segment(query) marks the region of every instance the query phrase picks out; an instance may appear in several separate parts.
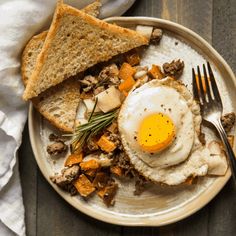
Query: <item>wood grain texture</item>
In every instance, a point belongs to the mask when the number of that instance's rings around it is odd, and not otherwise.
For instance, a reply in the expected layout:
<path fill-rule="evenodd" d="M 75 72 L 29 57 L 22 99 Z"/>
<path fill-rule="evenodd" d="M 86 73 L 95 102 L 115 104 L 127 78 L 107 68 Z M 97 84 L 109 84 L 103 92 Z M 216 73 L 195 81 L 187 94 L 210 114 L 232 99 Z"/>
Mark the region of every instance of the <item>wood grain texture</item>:
<path fill-rule="evenodd" d="M 148 236 L 146 235 L 151 236 L 158 236 L 160 235 L 159 230 L 159 228 L 155 227 L 123 227 L 122 236 Z"/>
<path fill-rule="evenodd" d="M 38 171 L 29 142 L 28 129 L 26 128 L 23 135 L 23 142 L 19 152 L 19 159 L 24 201 L 26 209 L 26 219 L 27 235 L 34 236 L 48 235 L 65 236 L 63 235 L 96 236 L 114 235 L 127 236 L 157 236 L 155 235 L 166 236 L 232 236 L 236 234 L 236 192 L 229 182 L 218 196 L 209 204 L 197 213 L 177 223 L 158 228 L 152 227 L 141 228 L 123 227 L 111 225 L 95 220 L 79 212 L 66 203 L 50 186 Z M 158 17 L 174 21 L 182 24 L 198 33 L 209 42 L 212 42 L 214 47 L 222 54 L 232 67 L 235 72 L 236 68 L 235 54 L 236 46 L 236 0 L 210 0 L 206 1 L 198 0 L 137 0 L 134 6 L 124 15 L 137 16 L 149 16 Z"/>
<path fill-rule="evenodd" d="M 212 21 L 213 23 L 212 16 L 213 0 L 209 0 L 205 1 L 199 0 L 191 1 L 193 0 L 180 0 L 182 1 L 177 1 L 177 22 L 191 29 L 200 35 L 209 42 L 211 43 L 212 39 Z"/>
<path fill-rule="evenodd" d="M 124 15 L 148 16 L 161 18 L 179 23 L 193 30 L 200 35 L 209 42 L 213 41 L 212 40 L 212 18 L 213 0 L 204 1 L 200 0 L 155 0 L 140 0 L 135 3 L 135 5 Z"/>
<path fill-rule="evenodd" d="M 236 70 L 236 1 L 234 0 L 214 0 L 213 7 L 213 45 L 215 48 L 224 58 L 227 61 L 234 71 L 235 74 Z"/>
<path fill-rule="evenodd" d="M 37 208 L 37 175 L 38 169 L 32 150 L 29 139 L 28 128 L 28 126 L 26 125 L 23 133 L 23 137 L 22 144 L 20 148 L 18 153 L 19 163 L 20 175 L 23 193 L 23 198 L 25 209 L 26 215 L 25 213 L 26 225 L 26 231 L 27 235 L 36 235 L 36 230 Z"/>
<path fill-rule="evenodd" d="M 236 5 L 236 1 L 234 0 L 225 1 L 219 0 L 214 0 L 213 7 L 213 21 L 212 42 L 213 46 L 225 59 L 229 64 L 234 72 L 236 71 Z M 236 216 L 236 191 L 235 187 L 231 181 L 229 181 L 222 191 L 218 195 L 209 205 L 209 219 L 208 228 L 209 235 L 214 235 L 219 236 L 223 235 L 232 236 L 236 235 L 236 226 L 235 222 Z"/>
<path fill-rule="evenodd" d="M 232 181 L 229 181 L 222 191 L 219 194 L 209 205 L 209 218 L 208 229 L 209 235 L 224 236 L 222 235 L 233 236 L 236 234 L 236 226 L 235 222 L 236 216 L 236 192 L 235 185 L 234 187 Z"/>
<path fill-rule="evenodd" d="M 187 236 L 191 235 L 196 236 L 200 235 L 203 236 L 208 236 L 208 217 L 209 207 L 207 206 L 205 207 L 193 215 L 179 222 L 174 224 L 173 231 L 173 235 L 178 236 Z"/>

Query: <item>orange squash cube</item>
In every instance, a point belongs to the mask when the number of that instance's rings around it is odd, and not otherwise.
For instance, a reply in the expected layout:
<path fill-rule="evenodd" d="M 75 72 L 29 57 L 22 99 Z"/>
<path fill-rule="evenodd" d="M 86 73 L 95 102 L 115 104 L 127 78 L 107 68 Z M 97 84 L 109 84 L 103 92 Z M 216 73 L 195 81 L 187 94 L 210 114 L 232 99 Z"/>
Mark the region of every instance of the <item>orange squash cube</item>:
<path fill-rule="evenodd" d="M 81 162 L 80 165 L 81 169 L 85 171 L 90 170 L 95 170 L 99 168 L 100 166 L 100 165 L 97 160 L 92 159 L 84 162 Z"/>
<path fill-rule="evenodd" d="M 88 196 L 95 191 L 95 187 L 93 185 L 89 180 L 83 173 L 82 175 L 80 175 L 78 179 L 73 183 L 75 187 L 80 194 L 81 196 L 86 197 Z"/>
<path fill-rule="evenodd" d="M 132 77 L 136 71 L 136 69 L 131 66 L 131 65 L 127 63 L 123 63 L 120 69 L 119 73 L 119 77 L 120 79 L 125 81 L 127 79 L 130 77 Z"/>
<path fill-rule="evenodd" d="M 156 79 L 162 79 L 164 76 L 162 72 L 161 71 L 160 67 L 158 65 L 154 65 L 153 63 L 152 67 L 148 72 L 148 74 L 151 78 Z"/>
<path fill-rule="evenodd" d="M 64 164 L 64 166 L 69 166 L 67 167 L 74 165 L 74 164 L 78 164 L 82 161 L 83 157 L 83 153 L 82 152 L 78 154 L 74 153 L 68 156 Z"/>
<path fill-rule="evenodd" d="M 135 81 L 132 76 L 129 76 L 128 78 L 119 85 L 119 90 L 122 91 L 128 92 L 134 85 L 135 83 Z"/>
<path fill-rule="evenodd" d="M 116 146 L 113 142 L 108 139 L 105 135 L 102 135 L 98 141 L 97 144 L 102 150 L 108 153 L 113 151 L 114 149 L 115 151 Z"/>

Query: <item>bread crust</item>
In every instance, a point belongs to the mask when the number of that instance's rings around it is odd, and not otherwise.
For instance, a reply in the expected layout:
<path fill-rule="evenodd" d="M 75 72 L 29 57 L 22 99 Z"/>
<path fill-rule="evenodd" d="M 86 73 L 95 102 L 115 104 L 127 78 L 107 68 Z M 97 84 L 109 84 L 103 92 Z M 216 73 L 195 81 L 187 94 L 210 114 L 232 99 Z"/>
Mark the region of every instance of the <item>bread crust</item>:
<path fill-rule="evenodd" d="M 21 61 L 21 70 L 22 80 L 24 84 L 24 86 L 26 86 L 28 78 L 26 74 L 27 74 L 26 67 L 27 69 L 27 62 L 29 59 L 29 58 L 28 54 L 31 49 L 37 47 L 37 46 L 39 43 L 43 43 L 45 41 L 48 31 L 49 30 L 46 30 L 34 36 L 29 40 L 24 49 L 22 54 Z M 98 0 L 94 2 L 83 8 L 81 11 L 94 17 L 96 17 L 98 16 L 100 12 L 101 2 Z"/>
<path fill-rule="evenodd" d="M 41 94 L 37 97 L 31 100 L 34 106 L 41 114 L 44 117 L 54 126 L 60 130 L 64 132 L 69 132 L 69 133 L 73 132 L 73 125 L 70 126 L 60 122 L 61 120 L 53 115 L 53 113 L 45 110 L 42 104 L 42 99 L 46 96 L 48 99 L 53 98 L 56 100 L 61 94 L 60 92 L 63 86 L 67 86 L 67 91 L 65 91 L 65 95 L 67 92 L 67 98 L 64 102 L 66 106 L 67 103 L 71 105 L 71 101 L 74 101 L 74 105 L 75 103 L 79 104 L 80 96 L 79 90 L 80 86 L 76 78 L 72 78 L 65 82 L 47 90 Z M 40 44 L 43 44 L 46 38 L 48 31 L 44 31 L 39 34 L 32 37 L 27 44 L 22 54 L 21 70 L 22 80 L 25 87 L 28 81 L 28 77 L 27 72 L 28 62 L 34 60 L 28 56 L 29 52 L 33 49 L 38 49 Z M 100 0 L 90 4 L 81 10 L 96 17 L 98 16 L 101 5 Z M 76 110 L 77 109 L 73 109 L 74 117 L 76 116 Z M 78 107 L 75 105 L 76 108 Z"/>
<path fill-rule="evenodd" d="M 26 86 L 28 78 L 27 75 L 27 69 L 26 71 L 27 66 L 27 62 L 29 59 L 29 54 L 28 56 L 29 51 L 43 41 L 45 41 L 48 31 L 44 31 L 39 34 L 32 37 L 28 42 L 24 49 L 23 54 L 22 52 L 21 65 L 21 72 L 22 80 L 24 84 L 24 86 Z"/>
<path fill-rule="evenodd" d="M 60 95 L 60 92 L 63 88 L 65 85 L 67 88 L 67 93 L 65 90 L 64 95 L 66 94 L 66 97 L 64 101 L 64 105 L 68 106 L 72 103 L 74 104 L 72 109 L 71 110 L 74 114 L 73 113 L 74 120 L 75 120 L 77 108 L 79 104 L 80 98 L 80 85 L 77 78 L 71 78 L 61 84 L 55 86 L 50 88 L 41 94 L 37 97 L 36 97 L 31 100 L 34 106 L 39 112 L 42 116 L 46 118 L 52 125 L 56 127 L 60 130 L 64 132 L 72 133 L 74 130 L 74 122 L 70 125 L 66 125 L 65 123 L 59 122 L 61 121 L 60 119 L 55 117 L 52 112 L 45 110 L 44 109 L 43 101 L 42 101 L 45 97 L 49 99 L 53 96 L 54 96 L 56 100 Z M 59 95 L 56 96 L 54 95 L 55 93 Z"/>
<path fill-rule="evenodd" d="M 37 63 L 34 71 L 29 82 L 23 95 L 23 100 L 28 100 L 34 97 L 38 96 L 39 93 L 44 91 L 36 92 L 34 89 L 40 77 L 40 73 L 43 67 L 45 61 L 48 56 L 49 50 L 55 36 L 60 26 L 61 20 L 64 15 L 69 15 L 76 16 L 84 20 L 89 24 L 101 29 L 107 30 L 113 34 L 118 35 L 122 35 L 122 37 L 130 38 L 132 42 L 136 39 L 138 46 L 139 46 L 148 44 L 148 39 L 136 32 L 131 30 L 127 29 L 114 25 L 101 21 L 83 12 L 72 7 L 62 3 L 58 3 L 53 19 L 51 26 L 46 38 L 43 48 L 38 57 Z M 47 85 L 48 87 L 53 86 L 57 84 L 62 82 L 63 80 L 68 79 L 65 77 L 53 82 L 54 84 Z M 111 58 L 110 55 L 107 60 Z M 131 49 L 130 47 L 127 51 Z M 89 68 L 90 66 L 86 67 Z M 87 68 L 82 68 L 85 69 Z M 79 72 L 81 71 L 76 71 Z"/>

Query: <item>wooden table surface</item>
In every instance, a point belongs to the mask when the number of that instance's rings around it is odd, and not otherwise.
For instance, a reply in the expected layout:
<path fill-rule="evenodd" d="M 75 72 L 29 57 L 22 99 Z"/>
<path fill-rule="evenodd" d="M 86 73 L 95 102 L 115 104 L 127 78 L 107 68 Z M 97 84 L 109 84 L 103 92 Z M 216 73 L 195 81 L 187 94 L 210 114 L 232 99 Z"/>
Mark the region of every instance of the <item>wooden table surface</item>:
<path fill-rule="evenodd" d="M 48 236 L 62 236 L 66 235 L 71 236 L 75 235 L 84 236 L 149 236 L 153 235 L 210 236 L 231 236 L 236 235 L 236 190 L 232 187 L 232 183 L 228 182 L 221 192 L 205 207 L 193 215 L 177 223 L 162 227 L 122 227 L 101 222 L 91 218 L 81 213 L 72 207 L 61 198 L 49 185 L 40 172 L 35 161 L 30 144 L 27 125 L 23 134 L 23 141 L 19 153 L 19 165 L 23 190 L 23 194 L 26 213 L 26 225 L 27 235 Z M 236 71 L 236 0 L 141 0 L 137 0 L 133 7 L 124 15 L 131 16 L 149 16 L 162 18 L 177 22 L 193 30 L 199 34 L 210 43 L 227 61 L 234 71 Z"/>

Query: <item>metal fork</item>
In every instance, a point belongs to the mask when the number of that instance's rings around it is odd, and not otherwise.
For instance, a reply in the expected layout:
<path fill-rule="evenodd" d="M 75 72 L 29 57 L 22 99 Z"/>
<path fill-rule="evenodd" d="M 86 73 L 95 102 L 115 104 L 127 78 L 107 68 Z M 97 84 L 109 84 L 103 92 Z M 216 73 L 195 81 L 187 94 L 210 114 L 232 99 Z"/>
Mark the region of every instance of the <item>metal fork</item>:
<path fill-rule="evenodd" d="M 194 97 L 199 104 L 201 109 L 201 113 L 204 120 L 214 125 L 217 130 L 222 141 L 224 145 L 228 158 L 231 169 L 231 171 L 235 184 L 236 182 L 236 161 L 234 153 L 228 140 L 220 119 L 222 115 L 223 107 L 219 91 L 209 62 L 207 62 L 208 76 L 207 71 L 205 66 L 203 63 L 203 72 L 204 76 L 201 76 L 200 68 L 197 65 L 197 76 L 196 76 L 194 68 L 192 70 L 192 75 L 193 93 Z"/>

